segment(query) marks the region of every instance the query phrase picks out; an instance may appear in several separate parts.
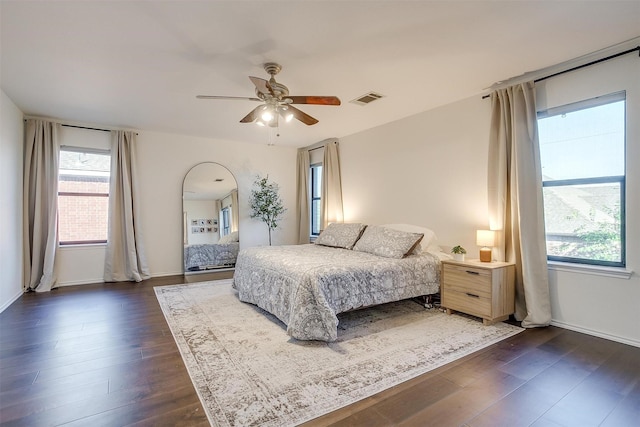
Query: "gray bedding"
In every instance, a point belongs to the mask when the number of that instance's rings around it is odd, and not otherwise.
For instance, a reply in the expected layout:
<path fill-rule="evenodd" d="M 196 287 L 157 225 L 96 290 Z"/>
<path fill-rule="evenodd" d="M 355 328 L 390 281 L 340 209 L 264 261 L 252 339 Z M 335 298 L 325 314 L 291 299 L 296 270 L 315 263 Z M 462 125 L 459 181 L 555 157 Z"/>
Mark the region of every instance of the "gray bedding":
<path fill-rule="evenodd" d="M 239 243 L 237 242 L 222 244 L 201 244 L 184 246 L 184 257 L 185 271 L 192 271 L 205 270 L 209 268 L 226 267 L 231 267 L 235 264 L 239 249 Z"/>
<path fill-rule="evenodd" d="M 258 247 L 243 249 L 238 256 L 232 285 L 238 292 L 239 299 L 258 306 L 274 315 L 287 325 L 287 333 L 295 339 L 333 341 L 337 338 L 338 314 L 349 310 L 435 293 L 439 291 L 440 261 L 438 257 L 427 252 L 400 259 L 387 258 L 356 251 L 310 244 L 304 245 Z"/>

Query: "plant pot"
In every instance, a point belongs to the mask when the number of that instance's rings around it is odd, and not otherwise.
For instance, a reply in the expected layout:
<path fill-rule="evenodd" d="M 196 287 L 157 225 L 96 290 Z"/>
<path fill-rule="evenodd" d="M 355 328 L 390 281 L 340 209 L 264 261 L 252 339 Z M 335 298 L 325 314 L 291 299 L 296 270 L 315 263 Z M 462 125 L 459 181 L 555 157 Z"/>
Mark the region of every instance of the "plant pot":
<path fill-rule="evenodd" d="M 465 254 L 453 254 L 453 259 L 456 261 L 464 261 L 465 259 Z"/>

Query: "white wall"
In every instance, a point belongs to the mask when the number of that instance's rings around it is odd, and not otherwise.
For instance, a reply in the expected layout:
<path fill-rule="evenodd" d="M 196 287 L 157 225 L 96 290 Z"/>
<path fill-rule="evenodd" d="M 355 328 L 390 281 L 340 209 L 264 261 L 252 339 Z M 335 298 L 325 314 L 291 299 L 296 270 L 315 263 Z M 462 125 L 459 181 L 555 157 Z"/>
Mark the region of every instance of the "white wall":
<path fill-rule="evenodd" d="M 194 227 L 190 224 L 192 220 L 208 219 L 217 220 L 219 216 L 216 207 L 215 200 L 184 200 L 183 204 L 184 210 L 187 215 L 187 242 L 189 245 L 202 244 L 212 244 L 218 242 L 219 238 L 219 229 L 220 224 L 210 225 L 207 227 L 213 227 L 218 230 L 217 232 L 194 233 L 192 232 Z"/>
<path fill-rule="evenodd" d="M 0 90 L 0 313 L 22 294 L 22 281 L 23 277 L 22 264 L 22 254 L 23 250 L 22 237 L 22 194 L 23 172 L 23 138 L 24 126 L 22 113 L 4 92 Z"/>
<path fill-rule="evenodd" d="M 152 276 L 182 274 L 183 230 L 182 184 L 185 174 L 196 164 L 207 161 L 216 162 L 228 168 L 238 182 L 239 212 L 239 227 L 241 248 L 268 244 L 268 232 L 265 224 L 249 217 L 248 199 L 253 182 L 257 174 L 267 175 L 280 185 L 280 194 L 287 209 L 282 225 L 273 234 L 274 244 L 286 244 L 295 243 L 295 186 L 296 148 L 248 144 L 162 133 L 139 131 L 137 148 L 138 173 L 142 198 L 142 212 L 141 216 L 144 247 Z M 102 278 L 104 265 L 104 249 L 94 247 L 63 253 L 59 260 L 59 285 L 100 282 Z"/>
<path fill-rule="evenodd" d="M 92 283 L 103 283 L 104 264 L 106 249 L 106 245 L 99 244 L 97 245 L 84 245 L 63 247 L 59 247 L 56 253 L 57 286 L 61 286 L 80 285 Z"/>
<path fill-rule="evenodd" d="M 341 139 L 340 149 L 346 221 L 361 221 L 368 224 L 407 223 L 425 226 L 434 230 L 445 250 L 458 243 L 466 247 L 471 257 L 478 257 L 478 249 L 475 245 L 475 229 L 488 227 L 486 180 L 490 101 L 477 96 Z M 635 345 L 640 347 L 640 278 L 636 272 L 628 279 L 623 279 L 551 269 L 549 273 L 553 324 Z M 539 107 L 550 107 L 590 97 L 627 89 L 627 267 L 637 271 L 640 266 L 640 144 L 640 62 L 635 54 L 545 81 L 538 94 Z"/>
<path fill-rule="evenodd" d="M 475 244 L 475 230 L 488 228 L 486 175 L 490 102 L 478 96 L 340 139 L 340 151 L 346 221 L 360 221 L 368 224 L 405 223 L 420 225 L 434 230 L 442 246 L 448 248 L 459 244 L 466 248 L 469 256 L 478 258 L 478 248 Z"/>

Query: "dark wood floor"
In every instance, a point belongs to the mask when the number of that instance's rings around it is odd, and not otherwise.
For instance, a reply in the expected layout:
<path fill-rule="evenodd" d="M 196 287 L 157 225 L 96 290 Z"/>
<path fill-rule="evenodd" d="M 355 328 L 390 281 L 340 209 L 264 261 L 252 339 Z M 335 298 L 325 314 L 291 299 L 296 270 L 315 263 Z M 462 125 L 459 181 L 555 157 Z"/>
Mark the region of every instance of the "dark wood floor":
<path fill-rule="evenodd" d="M 4 425 L 28 426 L 57 425 L 122 426 L 127 425 L 208 425 L 206 417 L 153 292 L 153 286 L 229 277 L 231 273 L 215 273 L 203 275 L 156 278 L 140 284 L 127 283 L 66 287 L 44 294 L 26 294 L 0 314 L 0 422 Z M 308 423 L 312 426 L 431 426 L 640 426 L 640 349 L 562 329 L 550 327 L 530 330 L 393 388 Z"/>

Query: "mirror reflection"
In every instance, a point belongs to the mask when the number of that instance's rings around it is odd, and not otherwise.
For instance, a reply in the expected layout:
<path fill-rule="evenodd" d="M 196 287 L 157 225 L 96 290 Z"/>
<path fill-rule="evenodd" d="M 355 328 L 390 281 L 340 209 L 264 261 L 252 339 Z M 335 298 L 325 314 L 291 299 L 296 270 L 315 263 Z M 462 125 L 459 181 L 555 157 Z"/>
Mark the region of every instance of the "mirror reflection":
<path fill-rule="evenodd" d="M 186 174 L 183 184 L 183 221 L 184 273 L 193 273 L 234 267 L 239 249 L 238 214 L 238 200 L 237 183 L 234 177 L 227 168 L 217 163 L 209 162 L 196 165 Z"/>

